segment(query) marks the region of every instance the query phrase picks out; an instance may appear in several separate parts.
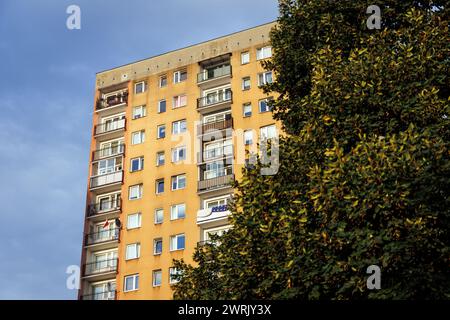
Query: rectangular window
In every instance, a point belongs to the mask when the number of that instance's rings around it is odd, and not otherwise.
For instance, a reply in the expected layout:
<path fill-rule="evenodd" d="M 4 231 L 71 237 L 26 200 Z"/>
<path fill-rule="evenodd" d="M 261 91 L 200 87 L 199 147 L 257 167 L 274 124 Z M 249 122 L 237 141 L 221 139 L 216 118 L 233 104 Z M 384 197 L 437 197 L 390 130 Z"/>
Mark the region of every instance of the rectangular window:
<path fill-rule="evenodd" d="M 135 158 L 131 159 L 130 170 L 130 172 L 133 172 L 143 170 L 144 166 L 144 157 L 137 157 L 139 158 Z"/>
<path fill-rule="evenodd" d="M 157 128 L 157 138 L 160 139 L 165 137 L 165 125 L 159 125 Z"/>
<path fill-rule="evenodd" d="M 251 84 L 250 77 L 245 77 L 243 78 L 242 79 L 242 90 L 249 90 L 251 88 Z"/>
<path fill-rule="evenodd" d="M 187 70 L 182 70 L 174 72 L 173 77 L 173 81 L 174 83 L 178 83 L 186 80 L 187 78 Z"/>
<path fill-rule="evenodd" d="M 184 204 L 179 204 L 171 206 L 171 220 L 181 219 L 185 218 L 186 210 L 186 205 Z"/>
<path fill-rule="evenodd" d="M 139 276 L 140 275 L 137 274 L 133 275 L 125 276 L 124 281 L 124 292 L 126 292 L 138 290 L 139 286 Z"/>
<path fill-rule="evenodd" d="M 129 214 L 127 217 L 127 230 L 139 228 L 141 227 L 141 213 L 136 213 L 134 214 Z"/>
<path fill-rule="evenodd" d="M 178 134 L 186 132 L 186 120 L 180 120 L 172 123 L 172 134 Z"/>
<path fill-rule="evenodd" d="M 177 162 L 182 161 L 186 159 L 186 146 L 181 146 L 172 149 L 172 162 L 176 163 Z"/>
<path fill-rule="evenodd" d="M 135 94 L 139 94 L 145 92 L 147 89 L 147 83 L 144 81 L 142 81 L 135 84 Z"/>
<path fill-rule="evenodd" d="M 247 145 L 251 145 L 253 142 L 253 131 L 251 130 L 245 130 L 244 133 L 244 144 Z"/>
<path fill-rule="evenodd" d="M 154 251 L 154 255 L 158 255 L 162 254 L 163 245 L 163 241 L 162 238 L 156 238 L 158 239 L 154 239 L 153 245 Z"/>
<path fill-rule="evenodd" d="M 241 54 L 241 64 L 248 64 L 250 61 L 250 53 L 248 52 L 244 52 L 242 53 Z"/>
<path fill-rule="evenodd" d="M 260 130 L 260 136 L 261 140 L 266 139 L 271 139 L 276 137 L 277 135 L 276 125 L 271 125 L 269 126 L 261 127 Z"/>
<path fill-rule="evenodd" d="M 272 76 L 272 72 L 270 71 L 268 72 L 266 72 L 258 74 L 258 85 L 261 86 L 272 83 L 273 81 Z"/>
<path fill-rule="evenodd" d="M 136 259 L 140 257 L 140 244 L 138 243 L 134 243 L 126 246 L 126 255 L 125 259 L 128 260 Z"/>
<path fill-rule="evenodd" d="M 182 107 L 187 105 L 187 97 L 184 93 L 184 95 L 174 96 L 173 99 L 173 108 L 177 108 Z"/>
<path fill-rule="evenodd" d="M 140 130 L 142 131 L 133 132 L 132 135 L 132 145 L 135 145 L 143 143 L 145 140 L 145 130 Z"/>
<path fill-rule="evenodd" d="M 270 111 L 271 109 L 269 105 L 271 99 L 264 99 L 259 101 L 259 112 L 261 113 Z"/>
<path fill-rule="evenodd" d="M 269 58 L 272 56 L 272 48 L 271 46 L 267 46 L 262 48 L 257 49 L 257 60 L 259 60 Z"/>
<path fill-rule="evenodd" d="M 146 106 L 144 105 L 140 106 L 137 106 L 133 108 L 132 117 L 132 119 L 138 119 L 146 116 Z"/>
<path fill-rule="evenodd" d="M 159 77 L 159 87 L 161 88 L 167 86 L 167 75 L 163 75 Z"/>
<path fill-rule="evenodd" d="M 178 277 L 181 273 L 181 271 L 174 267 L 170 267 L 172 268 L 169 268 L 169 282 L 170 284 L 174 284 L 178 282 Z"/>
<path fill-rule="evenodd" d="M 184 189 L 186 185 L 186 177 L 183 173 L 182 175 L 173 176 L 171 180 L 172 190 L 177 190 Z"/>
<path fill-rule="evenodd" d="M 156 194 L 160 194 L 164 192 L 164 179 L 160 179 L 156 181 Z"/>
<path fill-rule="evenodd" d="M 247 103 L 243 105 L 243 117 L 250 117 L 252 114 L 252 107 L 250 103 Z"/>
<path fill-rule="evenodd" d="M 157 166 L 161 166 L 164 165 L 165 161 L 165 155 L 163 151 L 156 153 L 156 164 Z"/>
<path fill-rule="evenodd" d="M 158 113 L 162 113 L 166 112 L 166 101 L 167 100 L 163 99 L 158 102 Z"/>
<path fill-rule="evenodd" d="M 185 247 L 185 235 L 183 234 L 179 234 L 170 237 L 170 251 L 183 250 Z"/>
<path fill-rule="evenodd" d="M 155 216 L 154 220 L 155 224 L 159 224 L 163 223 L 164 215 L 164 210 L 161 208 L 155 210 Z"/>
<path fill-rule="evenodd" d="M 138 184 L 140 185 L 134 185 L 129 187 L 129 200 L 133 200 L 140 199 L 142 196 L 143 187 L 142 184 Z"/>
<path fill-rule="evenodd" d="M 160 270 L 154 270 L 153 273 L 153 287 L 157 287 L 161 286 L 162 278 L 162 271 Z"/>

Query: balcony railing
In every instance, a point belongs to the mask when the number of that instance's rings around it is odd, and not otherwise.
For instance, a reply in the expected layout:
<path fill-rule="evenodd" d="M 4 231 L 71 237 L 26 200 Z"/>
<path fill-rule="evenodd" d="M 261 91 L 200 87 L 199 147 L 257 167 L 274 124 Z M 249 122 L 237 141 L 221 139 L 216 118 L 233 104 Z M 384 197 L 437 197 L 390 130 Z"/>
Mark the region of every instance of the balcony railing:
<path fill-rule="evenodd" d="M 109 122 L 102 123 L 95 126 L 94 134 L 97 135 L 103 134 L 120 130 L 124 130 L 126 125 L 126 119 L 120 119 L 120 120 Z"/>
<path fill-rule="evenodd" d="M 120 144 L 115 146 L 107 148 L 100 149 L 93 151 L 92 156 L 92 161 L 94 161 L 105 158 L 110 157 L 121 155 L 123 155 L 125 150 L 125 144 Z"/>
<path fill-rule="evenodd" d="M 96 109 L 100 110 L 116 106 L 122 104 L 127 104 L 128 102 L 128 92 L 120 92 L 122 93 L 118 93 L 115 95 L 109 96 L 105 98 L 101 98 L 97 100 Z"/>
<path fill-rule="evenodd" d="M 209 179 L 198 181 L 198 191 L 204 191 L 218 188 L 228 186 L 234 179 L 234 174 L 227 174 L 229 175 L 225 175 Z"/>
<path fill-rule="evenodd" d="M 87 210 L 87 217 L 90 217 L 114 211 L 121 211 L 121 199 L 115 199 L 117 200 L 104 201 L 93 204 L 88 205 Z"/>
<path fill-rule="evenodd" d="M 83 295 L 81 296 L 81 300 L 115 300 L 117 292 L 118 291 L 103 291 L 105 292 L 94 293 L 96 294 Z"/>
<path fill-rule="evenodd" d="M 207 96 L 200 98 L 198 98 L 197 103 L 197 109 L 198 109 L 215 105 L 222 103 L 228 102 L 232 102 L 232 91 L 229 89 L 222 93 L 218 93 L 208 94 Z"/>
<path fill-rule="evenodd" d="M 202 162 L 220 158 L 224 158 L 233 156 L 233 145 L 226 145 L 224 146 L 212 149 L 204 150 L 203 152 L 199 153 L 199 157 L 198 162 Z"/>
<path fill-rule="evenodd" d="M 208 133 L 212 133 L 233 127 L 233 118 L 228 118 L 230 119 L 221 120 L 213 122 L 200 124 L 197 129 L 199 135 L 205 134 Z"/>
<path fill-rule="evenodd" d="M 123 181 L 123 171 L 121 170 L 122 171 L 118 171 L 101 175 L 91 177 L 90 180 L 90 189 L 95 188 L 121 182 Z"/>
<path fill-rule="evenodd" d="M 112 229 L 107 229 L 103 231 L 92 233 L 86 234 L 85 237 L 85 244 L 86 246 L 110 241 L 119 240 L 120 229 L 119 228 L 116 228 Z"/>
<path fill-rule="evenodd" d="M 115 259 L 101 260 L 95 262 L 84 264 L 84 276 L 96 275 L 100 274 L 113 272 L 117 272 L 118 266 L 118 258 L 113 258 Z"/>
<path fill-rule="evenodd" d="M 231 65 L 224 65 L 223 67 L 217 68 L 206 69 L 201 72 L 197 75 L 197 82 L 200 83 L 210 80 L 218 78 L 227 76 L 231 76 L 232 72 L 232 70 Z"/>

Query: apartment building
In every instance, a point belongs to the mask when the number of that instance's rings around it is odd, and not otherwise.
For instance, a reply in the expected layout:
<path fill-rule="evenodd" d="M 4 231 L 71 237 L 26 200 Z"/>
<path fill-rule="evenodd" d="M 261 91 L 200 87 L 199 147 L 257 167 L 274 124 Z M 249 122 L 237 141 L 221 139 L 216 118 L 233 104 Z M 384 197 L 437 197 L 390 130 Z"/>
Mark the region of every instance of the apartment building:
<path fill-rule="evenodd" d="M 233 194 L 230 182 L 241 177 L 241 171 L 250 152 L 257 152 L 258 140 L 273 137 L 280 127 L 273 119 L 267 103 L 272 97 L 263 93 L 260 86 L 273 80 L 271 72 L 263 69 L 260 62 L 271 57 L 269 34 L 274 22 L 98 73 L 96 78 L 95 99 L 93 109 L 93 125 L 82 255 L 81 284 L 78 299 L 89 300 L 140 299 L 171 299 L 175 270 L 172 265 L 174 259 L 183 259 L 190 264 L 196 246 L 229 228 L 227 203 Z"/>

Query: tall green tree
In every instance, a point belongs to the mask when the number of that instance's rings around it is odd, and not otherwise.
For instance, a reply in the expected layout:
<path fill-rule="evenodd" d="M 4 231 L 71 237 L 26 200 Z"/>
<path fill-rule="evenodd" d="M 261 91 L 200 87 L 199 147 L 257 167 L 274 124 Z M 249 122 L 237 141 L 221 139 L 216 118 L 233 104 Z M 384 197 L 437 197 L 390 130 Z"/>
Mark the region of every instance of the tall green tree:
<path fill-rule="evenodd" d="M 233 228 L 218 240 L 220 245 L 198 246 L 194 258 L 196 266 L 188 266 L 182 261 L 174 262 L 183 273 L 173 295 L 176 299 L 270 299 L 292 298 L 315 299 L 395 299 L 450 298 L 450 201 L 449 100 L 449 70 L 448 1 L 385 1 L 380 5 L 382 30 L 368 30 L 366 25 L 368 1 L 310 1 L 280 1 L 280 18 L 271 35 L 274 57 L 264 66 L 275 72 L 276 81 L 264 90 L 280 94 L 274 103 L 274 117 L 282 122 L 287 137 L 280 139 L 280 169 L 275 176 L 261 176 L 261 164 L 245 169 L 243 179 L 235 184 L 236 192 L 230 219 Z M 366 268 L 374 264 L 381 268 L 381 290 L 368 290 Z"/>

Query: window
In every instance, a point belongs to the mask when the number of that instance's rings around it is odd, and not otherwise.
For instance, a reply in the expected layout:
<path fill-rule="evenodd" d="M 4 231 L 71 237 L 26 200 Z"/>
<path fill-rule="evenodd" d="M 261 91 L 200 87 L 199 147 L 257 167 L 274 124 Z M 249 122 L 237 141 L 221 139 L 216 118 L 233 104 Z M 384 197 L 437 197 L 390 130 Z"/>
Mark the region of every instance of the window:
<path fill-rule="evenodd" d="M 163 75 L 159 77 L 159 87 L 161 88 L 167 86 L 167 75 Z"/>
<path fill-rule="evenodd" d="M 139 286 L 139 276 L 138 274 L 134 274 L 136 275 L 125 276 L 124 281 L 124 292 L 126 292 L 138 290 Z"/>
<path fill-rule="evenodd" d="M 210 209 L 214 208 L 219 209 L 227 209 L 227 205 L 230 199 L 230 196 L 227 196 L 223 197 L 205 200 L 204 204 L 204 208 Z"/>
<path fill-rule="evenodd" d="M 154 270 L 153 273 L 153 287 L 157 287 L 161 286 L 162 278 L 162 271 L 160 270 Z"/>
<path fill-rule="evenodd" d="M 136 213 L 134 214 L 129 214 L 127 218 L 127 230 L 134 229 L 141 227 L 141 213 Z"/>
<path fill-rule="evenodd" d="M 257 49 L 257 60 L 259 60 L 269 58 L 272 56 L 272 48 L 271 46 L 267 46 L 259 49 Z"/>
<path fill-rule="evenodd" d="M 172 268 L 169 268 L 169 282 L 170 284 L 174 284 L 178 282 L 179 280 L 177 279 L 178 277 L 181 273 L 181 271 L 174 267 L 170 267 Z"/>
<path fill-rule="evenodd" d="M 173 108 L 177 108 L 182 107 L 187 105 L 187 97 L 184 93 L 184 95 L 174 96 L 173 99 Z"/>
<path fill-rule="evenodd" d="M 134 243 L 126 246 L 126 255 L 125 259 L 128 260 L 136 259 L 140 257 L 140 244 L 138 243 Z"/>
<path fill-rule="evenodd" d="M 178 234 L 180 235 L 175 235 L 170 237 L 170 251 L 183 250 L 185 247 L 185 235 L 183 234 Z"/>
<path fill-rule="evenodd" d="M 137 157 L 139 158 L 135 158 L 131 159 L 130 172 L 133 172 L 143 170 L 144 166 L 144 157 Z"/>
<path fill-rule="evenodd" d="M 244 52 L 242 53 L 241 54 L 241 64 L 248 64 L 250 61 L 250 53 L 248 52 Z"/>
<path fill-rule="evenodd" d="M 156 164 L 157 166 L 161 166 L 164 165 L 165 161 L 165 155 L 163 151 L 156 153 Z"/>
<path fill-rule="evenodd" d="M 136 119 L 141 118 L 146 116 L 146 106 L 144 105 L 140 106 L 137 106 L 133 108 L 132 119 Z"/>
<path fill-rule="evenodd" d="M 271 125 L 269 126 L 261 127 L 260 130 L 260 136 L 261 140 L 265 139 L 269 139 L 273 138 L 277 136 L 277 132 L 276 127 L 275 125 Z"/>
<path fill-rule="evenodd" d="M 160 179 L 156 181 L 156 194 L 160 194 L 164 192 L 164 179 Z"/>
<path fill-rule="evenodd" d="M 250 77 L 245 77 L 243 78 L 242 79 L 242 90 L 249 90 L 251 88 L 251 84 Z"/>
<path fill-rule="evenodd" d="M 177 190 L 184 189 L 186 185 L 186 177 L 183 173 L 182 175 L 173 176 L 172 179 L 172 190 Z"/>
<path fill-rule="evenodd" d="M 186 80 L 187 78 L 187 71 L 185 70 L 182 70 L 174 72 L 173 77 L 173 81 L 174 83 L 178 83 Z"/>
<path fill-rule="evenodd" d="M 164 210 L 161 208 L 155 210 L 155 220 L 154 218 L 155 224 L 159 224 L 163 223 L 164 215 Z"/>
<path fill-rule="evenodd" d="M 154 239 L 153 245 L 154 251 L 154 255 L 160 255 L 162 252 L 163 245 L 163 241 L 162 238 L 156 238 L 158 239 Z"/>
<path fill-rule="evenodd" d="M 182 147 L 177 147 L 172 149 L 172 162 L 178 162 L 186 159 L 186 147 L 184 146 L 180 146 Z"/>
<path fill-rule="evenodd" d="M 252 114 L 252 107 L 250 103 L 247 103 L 243 105 L 243 116 L 246 117 L 250 117 Z"/>
<path fill-rule="evenodd" d="M 166 112 L 166 101 L 167 100 L 163 99 L 158 102 L 158 113 L 162 113 Z"/>
<path fill-rule="evenodd" d="M 135 132 L 132 133 L 132 145 L 140 144 L 144 142 L 145 140 L 145 131 L 143 130 Z"/>
<path fill-rule="evenodd" d="M 129 200 L 133 200 L 140 199 L 142 196 L 143 187 L 142 184 L 138 184 L 140 185 L 134 185 L 129 187 Z"/>
<path fill-rule="evenodd" d="M 181 219 L 185 218 L 186 206 L 185 204 L 179 204 L 171 206 L 171 220 Z"/>
<path fill-rule="evenodd" d="M 159 125 L 157 128 L 157 138 L 160 139 L 165 137 L 165 125 Z"/>
<path fill-rule="evenodd" d="M 260 113 L 267 112 L 271 110 L 271 107 L 269 105 L 270 99 L 264 99 L 259 101 L 259 111 Z"/>
<path fill-rule="evenodd" d="M 261 86 L 272 83 L 272 72 L 270 71 L 268 72 L 266 72 L 258 74 L 258 85 Z"/>
<path fill-rule="evenodd" d="M 144 81 L 142 81 L 135 84 L 135 94 L 139 94 L 145 92 L 147 89 L 147 83 Z"/>
<path fill-rule="evenodd" d="M 185 132 L 186 132 L 186 120 L 180 120 L 172 123 L 172 134 L 179 134 Z"/>
<path fill-rule="evenodd" d="M 253 131 L 251 130 L 245 130 L 244 133 L 244 144 L 247 145 L 251 145 L 253 142 Z"/>

